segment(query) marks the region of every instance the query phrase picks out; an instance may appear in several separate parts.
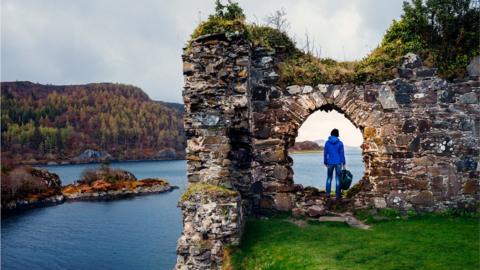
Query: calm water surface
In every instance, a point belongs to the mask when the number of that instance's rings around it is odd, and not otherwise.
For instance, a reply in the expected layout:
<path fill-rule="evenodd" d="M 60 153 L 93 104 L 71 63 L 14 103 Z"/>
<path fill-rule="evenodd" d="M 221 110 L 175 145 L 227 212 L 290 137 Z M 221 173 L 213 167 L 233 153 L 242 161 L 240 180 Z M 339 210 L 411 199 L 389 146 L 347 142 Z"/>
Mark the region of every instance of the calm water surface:
<path fill-rule="evenodd" d="M 291 155 L 294 161 L 294 182 L 302 184 L 305 186 L 313 186 L 324 190 L 327 176 L 327 170 L 323 163 L 323 151 L 318 153 L 298 154 Z M 357 149 L 346 149 L 345 153 L 346 157 L 346 168 L 352 173 L 353 177 L 352 185 L 358 182 L 363 177 L 364 171 L 364 167 L 362 159 L 361 148 Z M 334 182 L 332 182 L 332 191 L 335 190 Z"/>
<path fill-rule="evenodd" d="M 172 269 L 176 261 L 175 247 L 182 228 L 181 214 L 176 204 L 186 184 L 186 161 L 148 161 L 146 162 L 131 162 L 113 163 L 111 167 L 127 169 L 139 178 L 154 177 L 162 177 L 181 188 L 168 193 L 136 197 L 128 199 L 105 202 L 73 202 L 45 208 L 35 209 L 2 219 L 1 229 L 2 257 L 1 269 L 116 269 Z M 72 165 L 44 166 L 49 170 L 58 174 L 65 185 L 79 178 L 82 169 L 100 166 L 94 163 L 84 165 Z"/>
<path fill-rule="evenodd" d="M 166 178 L 171 184 L 181 187 L 172 192 L 107 202 L 73 202 L 46 208 L 34 209 L 18 214 L 1 218 L 1 270 L 16 269 L 46 269 L 50 270 L 59 269 L 172 269 L 176 259 L 175 251 L 176 243 L 182 229 L 181 214 L 176 204 L 186 185 L 186 161 L 144 161 L 112 163 L 112 167 L 125 169 L 135 174 L 137 178 L 156 177 Z M 295 182 L 324 188 L 326 174 L 321 153 L 291 155 L 294 160 Z M 82 165 L 61 165 L 44 167 L 60 176 L 64 185 L 78 179 L 84 168 L 98 167 L 97 163 Z M 364 171 L 360 151 L 347 151 L 347 163 L 356 180 L 360 179 Z"/>

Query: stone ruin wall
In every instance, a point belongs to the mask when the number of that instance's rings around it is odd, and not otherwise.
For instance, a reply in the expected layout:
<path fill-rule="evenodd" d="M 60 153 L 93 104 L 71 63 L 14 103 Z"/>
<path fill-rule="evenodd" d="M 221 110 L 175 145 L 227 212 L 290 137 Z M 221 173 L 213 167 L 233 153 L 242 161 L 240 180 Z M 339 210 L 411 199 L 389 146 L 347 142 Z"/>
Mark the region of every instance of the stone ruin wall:
<path fill-rule="evenodd" d="M 287 211 L 295 207 L 302 187 L 293 182 L 292 158 L 288 156 L 288 148 L 293 145 L 299 128 L 309 115 L 318 110 L 338 110 L 363 132 L 364 142 L 362 146 L 365 174 L 360 182 L 359 193 L 353 197 L 355 207 L 373 206 L 379 208 L 389 207 L 432 211 L 438 209 L 475 206 L 479 200 L 480 110 L 480 85 L 478 78 L 450 83 L 436 76 L 436 70 L 424 67 L 414 55 L 410 55 L 399 69 L 399 77 L 383 83 L 360 85 L 351 84 L 279 87 L 276 65 L 282 61 L 284 53 L 281 48 L 271 51 L 261 48 L 253 48 L 241 37 L 220 34 L 202 37 L 193 42 L 183 55 L 185 82 L 184 95 L 185 109 L 185 127 L 187 138 L 187 171 L 189 183 L 205 183 L 227 187 L 239 192 L 237 197 L 214 199 L 207 194 L 199 194 L 197 199 L 180 203 L 184 219 L 184 231 L 178 245 L 177 269 L 214 269 L 222 267 L 224 245 L 237 244 L 243 230 L 244 218 L 247 213 L 278 210 Z"/>

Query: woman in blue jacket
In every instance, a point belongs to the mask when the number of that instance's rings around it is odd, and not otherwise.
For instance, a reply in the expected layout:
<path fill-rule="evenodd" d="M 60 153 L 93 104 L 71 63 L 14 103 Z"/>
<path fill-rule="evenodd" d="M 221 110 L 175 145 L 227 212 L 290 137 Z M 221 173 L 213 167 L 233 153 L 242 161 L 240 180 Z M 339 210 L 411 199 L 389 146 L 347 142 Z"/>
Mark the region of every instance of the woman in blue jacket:
<path fill-rule="evenodd" d="M 325 144 L 324 151 L 324 163 L 327 168 L 326 192 L 326 196 L 330 198 L 331 187 L 331 183 L 333 175 L 333 171 L 335 170 L 336 182 L 336 197 L 337 199 L 341 198 L 340 181 L 342 167 L 344 167 L 346 163 L 345 161 L 344 148 L 343 143 L 339 139 L 339 129 L 333 129 L 330 136 Z"/>

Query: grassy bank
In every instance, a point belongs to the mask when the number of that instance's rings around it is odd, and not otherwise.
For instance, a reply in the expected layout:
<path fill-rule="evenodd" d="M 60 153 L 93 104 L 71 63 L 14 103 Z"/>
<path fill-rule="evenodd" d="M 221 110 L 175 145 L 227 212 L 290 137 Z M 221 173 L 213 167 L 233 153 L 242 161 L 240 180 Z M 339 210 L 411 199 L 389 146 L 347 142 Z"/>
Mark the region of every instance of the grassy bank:
<path fill-rule="evenodd" d="M 470 217 L 419 216 L 404 220 L 377 221 L 372 223 L 373 227 L 369 230 L 353 229 L 342 223 L 321 223 L 314 221 L 308 222 L 305 227 L 300 227 L 288 221 L 286 216 L 278 216 L 267 219 L 252 219 L 247 222 L 246 230 L 241 245 L 231 249 L 230 263 L 233 269 L 480 269 L 480 253 L 479 242 L 480 236 L 478 218 Z"/>

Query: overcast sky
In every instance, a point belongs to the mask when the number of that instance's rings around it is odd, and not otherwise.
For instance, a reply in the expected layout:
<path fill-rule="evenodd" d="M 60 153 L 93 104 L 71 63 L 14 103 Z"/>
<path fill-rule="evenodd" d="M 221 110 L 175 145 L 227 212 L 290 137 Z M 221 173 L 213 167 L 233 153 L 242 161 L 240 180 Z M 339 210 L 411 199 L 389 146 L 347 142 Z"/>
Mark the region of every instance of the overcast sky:
<path fill-rule="evenodd" d="M 340 136 L 339 137 L 344 144 L 348 146 L 355 146 L 359 147 L 363 142 L 363 137 L 361 131 L 352 124 L 344 115 L 334 110 L 330 112 L 318 111 L 309 116 L 299 129 L 296 141 L 303 141 L 308 140 L 312 141 L 321 139 L 322 140 L 327 140 L 330 135 L 330 132 L 335 128 L 339 129 Z"/>
<path fill-rule="evenodd" d="M 159 0 L 126 1 L 120 0 L 77 0 L 73 1 L 55 0 L 2 0 L 1 17 L 1 81 L 27 80 L 40 83 L 61 84 L 76 84 L 94 82 L 118 82 L 140 86 L 152 99 L 176 102 L 182 102 L 181 91 L 183 83 L 181 60 L 182 48 L 200 19 L 205 19 L 213 10 L 214 0 L 177 0 L 173 1 Z M 322 55 L 342 60 L 360 59 L 378 44 L 384 32 L 393 19 L 400 18 L 402 0 L 299 0 L 293 1 L 281 0 L 239 1 L 244 9 L 248 20 L 262 22 L 267 15 L 277 9 L 284 8 L 291 26 L 289 33 L 302 45 L 306 30 L 315 41 L 318 49 L 321 45 Z"/>
<path fill-rule="evenodd" d="M 181 91 L 183 84 L 181 56 L 182 50 L 192 31 L 201 19 L 206 19 L 214 10 L 214 0 L 144 0 L 140 1 L 114 0 L 1 0 L 1 81 L 29 80 L 33 82 L 53 84 L 80 84 L 94 82 L 117 82 L 140 86 L 152 99 L 174 102 L 182 102 Z M 240 5 L 244 8 L 248 21 L 262 23 L 267 15 L 284 7 L 290 24 L 289 33 L 296 40 L 299 47 L 303 46 L 306 31 L 314 41 L 322 56 L 343 60 L 361 59 L 379 43 L 385 31 L 392 21 L 400 17 L 402 0 L 261 0 L 240 0 Z M 319 121 L 336 120 L 337 127 L 347 128 L 350 124 L 339 114 L 328 119 L 320 115 L 310 117 Z M 302 128 L 299 138 L 311 138 L 315 134 L 318 127 Z M 358 137 L 354 139 L 347 144 L 358 144 Z M 308 129 L 310 135 L 303 135 Z"/>

